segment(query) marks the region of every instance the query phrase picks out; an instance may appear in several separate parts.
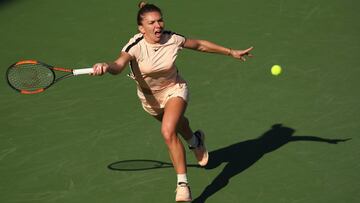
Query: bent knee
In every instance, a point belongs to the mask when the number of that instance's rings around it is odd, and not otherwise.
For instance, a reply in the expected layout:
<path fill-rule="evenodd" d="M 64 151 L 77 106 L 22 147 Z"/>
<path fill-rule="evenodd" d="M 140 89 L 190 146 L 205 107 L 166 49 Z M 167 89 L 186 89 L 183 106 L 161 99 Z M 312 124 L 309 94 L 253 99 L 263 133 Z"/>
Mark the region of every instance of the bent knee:
<path fill-rule="evenodd" d="M 161 132 L 166 143 L 170 143 L 171 142 L 178 137 L 177 136 L 175 129 L 167 127 L 168 126 L 162 126 L 161 131 Z"/>

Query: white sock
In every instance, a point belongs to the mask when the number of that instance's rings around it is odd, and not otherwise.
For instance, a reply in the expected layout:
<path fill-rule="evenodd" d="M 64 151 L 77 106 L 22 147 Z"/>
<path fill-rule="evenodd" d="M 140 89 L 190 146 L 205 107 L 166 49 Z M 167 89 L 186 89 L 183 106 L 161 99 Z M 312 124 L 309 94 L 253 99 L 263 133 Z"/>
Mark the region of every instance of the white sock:
<path fill-rule="evenodd" d="M 188 183 L 187 176 L 186 172 L 185 174 L 177 174 L 177 184 L 182 183 Z"/>
<path fill-rule="evenodd" d="M 189 140 L 186 140 L 186 141 L 190 147 L 193 147 L 198 145 L 198 140 L 194 134 Z"/>

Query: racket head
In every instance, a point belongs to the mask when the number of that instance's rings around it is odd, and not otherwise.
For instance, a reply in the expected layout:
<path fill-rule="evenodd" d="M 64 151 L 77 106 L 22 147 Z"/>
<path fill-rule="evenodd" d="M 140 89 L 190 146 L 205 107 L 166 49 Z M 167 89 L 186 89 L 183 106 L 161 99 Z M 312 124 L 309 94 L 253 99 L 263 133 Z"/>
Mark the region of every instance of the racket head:
<path fill-rule="evenodd" d="M 6 76 L 7 81 L 10 87 L 23 94 L 34 94 L 42 92 L 49 87 L 55 82 L 55 74 L 51 66 L 36 60 L 22 60 L 24 61 L 19 61 L 13 64 L 7 69 Z"/>

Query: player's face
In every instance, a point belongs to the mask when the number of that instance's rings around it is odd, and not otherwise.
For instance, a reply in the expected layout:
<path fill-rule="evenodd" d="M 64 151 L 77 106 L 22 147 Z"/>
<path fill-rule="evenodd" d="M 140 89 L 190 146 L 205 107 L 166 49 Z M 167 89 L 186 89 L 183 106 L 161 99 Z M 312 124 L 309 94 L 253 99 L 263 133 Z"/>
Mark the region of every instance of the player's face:
<path fill-rule="evenodd" d="M 148 12 L 143 15 L 142 25 L 139 25 L 139 29 L 142 34 L 144 34 L 145 40 L 150 43 L 159 43 L 161 38 L 162 32 L 164 28 L 164 22 L 160 13 L 158 12 Z"/>

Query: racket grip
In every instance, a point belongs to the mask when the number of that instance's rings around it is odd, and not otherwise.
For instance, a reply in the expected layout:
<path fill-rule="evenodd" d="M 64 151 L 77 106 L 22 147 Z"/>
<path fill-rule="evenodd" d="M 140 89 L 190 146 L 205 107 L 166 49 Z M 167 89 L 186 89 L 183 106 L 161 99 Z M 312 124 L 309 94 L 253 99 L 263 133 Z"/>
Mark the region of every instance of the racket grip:
<path fill-rule="evenodd" d="M 93 73 L 93 68 L 85 68 L 81 69 L 74 69 L 73 71 L 73 75 L 76 75 L 89 74 Z"/>

